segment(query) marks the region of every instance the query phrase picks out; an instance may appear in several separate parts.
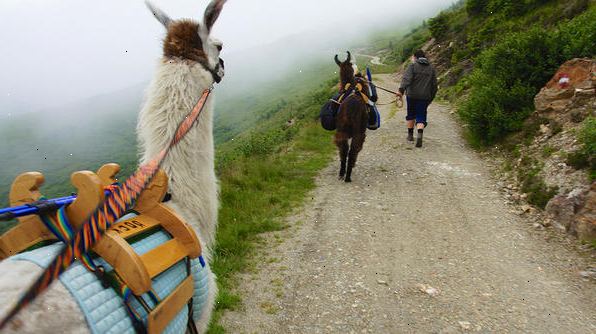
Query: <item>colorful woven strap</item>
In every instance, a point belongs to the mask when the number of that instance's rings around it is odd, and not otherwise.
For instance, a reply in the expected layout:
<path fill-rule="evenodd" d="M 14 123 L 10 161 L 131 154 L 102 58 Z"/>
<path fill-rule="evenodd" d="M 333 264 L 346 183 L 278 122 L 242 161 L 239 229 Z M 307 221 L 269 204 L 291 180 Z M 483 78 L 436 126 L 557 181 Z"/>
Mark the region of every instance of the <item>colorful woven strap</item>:
<path fill-rule="evenodd" d="M 146 164 L 141 166 L 122 186 L 114 187 L 112 191 L 100 205 L 83 224 L 79 231 L 69 240 L 65 242 L 66 245 L 61 252 L 50 264 L 38 279 L 24 294 L 0 323 L 0 330 L 23 308 L 30 303 L 38 296 L 55 280 L 77 259 L 82 259 L 102 237 L 106 230 L 128 210 L 133 208 L 136 200 L 140 194 L 152 180 L 164 159 L 173 146 L 179 143 L 195 124 L 213 88 L 211 87 L 203 92 L 199 100 L 191 112 L 179 125 L 175 135 L 168 146 L 153 159 Z"/>
<path fill-rule="evenodd" d="M 40 215 L 40 217 L 45 226 L 61 241 L 65 243 L 73 238 L 74 234 L 74 230 L 68 221 L 66 214 L 66 207 L 64 206 L 58 209 L 55 219 L 53 219 L 48 215 Z"/>
<path fill-rule="evenodd" d="M 73 238 L 74 234 L 74 230 L 72 226 L 69 222 L 66 213 L 66 206 L 62 206 L 57 210 L 55 219 L 53 219 L 48 215 L 40 215 L 40 217 L 45 226 L 61 241 L 66 244 Z M 95 264 L 88 253 L 86 253 L 81 255 L 80 259 L 84 266 L 89 270 L 95 272 L 96 268 Z"/>

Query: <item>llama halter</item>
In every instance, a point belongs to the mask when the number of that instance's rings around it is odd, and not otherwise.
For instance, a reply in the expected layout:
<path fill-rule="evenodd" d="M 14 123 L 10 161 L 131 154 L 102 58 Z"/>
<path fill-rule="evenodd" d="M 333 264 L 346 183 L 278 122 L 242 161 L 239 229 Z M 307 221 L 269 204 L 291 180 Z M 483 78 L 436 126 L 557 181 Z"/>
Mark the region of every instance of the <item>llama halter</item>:
<path fill-rule="evenodd" d="M 66 241 L 65 246 L 48 266 L 43 273 L 0 322 L 0 330 L 21 310 L 38 296 L 55 280 L 77 259 L 83 259 L 91 249 L 102 237 L 108 228 L 129 210 L 133 208 L 135 202 L 141 193 L 153 179 L 170 150 L 181 141 L 196 123 L 213 89 L 213 85 L 204 90 L 199 100 L 191 112 L 180 123 L 174 136 L 167 147 L 146 164 L 141 166 L 123 185 L 113 187 L 103 203 L 86 220 L 76 234 Z"/>

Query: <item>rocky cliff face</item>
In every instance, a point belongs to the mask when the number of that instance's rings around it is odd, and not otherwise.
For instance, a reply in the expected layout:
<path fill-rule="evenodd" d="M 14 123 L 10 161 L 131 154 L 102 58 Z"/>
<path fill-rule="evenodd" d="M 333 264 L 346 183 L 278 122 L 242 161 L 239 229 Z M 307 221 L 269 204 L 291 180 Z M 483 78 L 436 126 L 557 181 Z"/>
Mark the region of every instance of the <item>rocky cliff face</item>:
<path fill-rule="evenodd" d="M 569 157 L 581 150 L 584 144 L 577 138 L 587 118 L 596 117 L 596 59 L 573 59 L 562 65 L 557 72 L 535 98 L 536 111 L 533 119 L 540 120 L 539 132 L 530 145 L 522 148 L 516 167 L 520 169 L 526 167 L 523 162 L 532 161 L 545 185 L 544 189 L 553 189 L 557 193 L 546 205 L 545 210 L 551 223 L 583 240 L 590 241 L 596 240 L 596 182 L 591 181 L 587 171 L 571 164 Z M 587 159 L 593 160 L 594 156 Z"/>

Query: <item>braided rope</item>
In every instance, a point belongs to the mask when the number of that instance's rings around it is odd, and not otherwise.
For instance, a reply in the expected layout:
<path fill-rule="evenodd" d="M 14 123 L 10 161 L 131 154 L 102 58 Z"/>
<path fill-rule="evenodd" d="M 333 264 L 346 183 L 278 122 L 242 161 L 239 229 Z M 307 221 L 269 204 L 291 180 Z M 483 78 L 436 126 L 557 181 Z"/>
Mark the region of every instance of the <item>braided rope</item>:
<path fill-rule="evenodd" d="M 128 210 L 133 208 L 136 200 L 140 194 L 152 180 L 169 151 L 185 137 L 197 120 L 213 88 L 211 87 L 203 92 L 199 100 L 193 109 L 179 125 L 175 135 L 168 146 L 153 159 L 146 164 L 141 166 L 122 186 L 115 187 L 101 205 L 95 210 L 71 239 L 66 241 L 66 245 L 35 282 L 20 298 L 0 324 L 0 330 L 21 310 L 38 296 L 55 280 L 77 259 L 83 259 L 90 250 L 102 237 L 106 230 Z M 129 292 L 123 291 L 124 294 L 130 296 Z"/>

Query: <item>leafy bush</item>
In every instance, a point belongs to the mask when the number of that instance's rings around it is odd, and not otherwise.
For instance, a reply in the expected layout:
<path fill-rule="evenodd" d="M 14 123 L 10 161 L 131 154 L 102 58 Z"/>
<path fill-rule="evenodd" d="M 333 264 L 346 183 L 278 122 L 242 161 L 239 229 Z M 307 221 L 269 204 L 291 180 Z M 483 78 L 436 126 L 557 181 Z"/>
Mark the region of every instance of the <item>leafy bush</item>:
<path fill-rule="evenodd" d="M 429 29 L 431 33 L 432 36 L 437 39 L 442 39 L 445 35 L 445 34 L 448 30 L 448 24 L 447 15 L 444 11 L 437 16 L 429 20 Z"/>
<path fill-rule="evenodd" d="M 529 30 L 508 35 L 494 46 L 484 51 L 477 57 L 475 69 L 467 79 L 467 86 L 471 87 L 470 97 L 461 107 L 459 111 L 463 119 L 468 123 L 472 136 L 476 141 L 487 145 L 499 140 L 506 134 L 521 129 L 523 122 L 533 109 L 533 98 L 542 86 L 548 81 L 563 62 L 574 57 L 592 57 L 596 48 L 596 9 L 592 9 L 572 20 L 561 24 L 559 28 L 548 31 L 537 27 Z"/>
<path fill-rule="evenodd" d="M 579 139 L 582 144 L 582 148 L 574 153 L 568 155 L 567 160 L 568 164 L 577 169 L 590 168 L 590 176 L 591 180 L 596 179 L 596 118 L 590 117 L 585 120 L 582 128 L 579 134 Z"/>
<path fill-rule="evenodd" d="M 586 151 L 590 156 L 595 157 L 596 155 L 596 117 L 590 117 L 584 121 L 584 124 L 579 137 L 583 144 Z"/>
<path fill-rule="evenodd" d="M 463 119 L 470 125 L 469 129 L 472 135 L 482 144 L 487 145 L 498 140 L 508 133 L 515 131 L 520 130 L 526 117 L 532 113 L 531 103 L 535 90 L 527 86 L 518 82 L 508 88 L 503 81 L 481 72 L 477 72 L 472 74 L 468 80 L 472 87 L 472 93 L 467 100 L 462 106 L 459 111 Z"/>
<path fill-rule="evenodd" d="M 584 150 L 578 150 L 578 151 L 568 154 L 566 161 L 567 164 L 578 170 L 588 168 L 590 165 L 589 161 L 589 157 Z"/>
<path fill-rule="evenodd" d="M 556 149 L 551 146 L 546 145 L 548 146 L 543 147 L 542 152 L 542 157 L 545 158 L 549 158 L 555 151 L 556 153 Z"/>
<path fill-rule="evenodd" d="M 521 162 L 520 167 L 518 170 L 518 179 L 522 185 L 521 190 L 528 195 L 528 202 L 542 208 L 544 208 L 550 199 L 556 195 L 558 191 L 558 187 L 548 187 L 540 175 L 541 167 L 538 162 L 528 157 L 524 157 Z"/>
<path fill-rule="evenodd" d="M 549 200 L 553 198 L 558 192 L 558 187 L 548 187 L 544 182 L 542 178 L 535 174 L 532 174 L 526 178 L 522 184 L 522 191 L 528 194 L 528 202 L 537 206 L 544 209 Z"/>
<path fill-rule="evenodd" d="M 481 15 L 485 13 L 485 10 L 489 2 L 489 0 L 467 0 L 466 3 L 466 10 L 469 16 Z"/>

